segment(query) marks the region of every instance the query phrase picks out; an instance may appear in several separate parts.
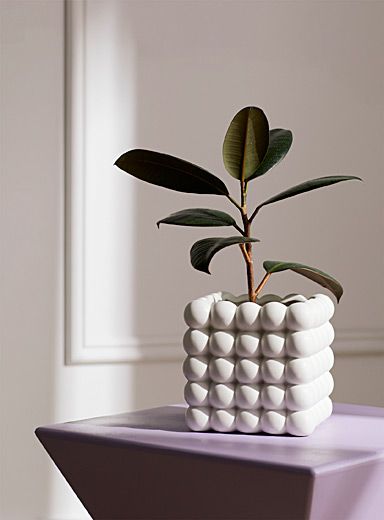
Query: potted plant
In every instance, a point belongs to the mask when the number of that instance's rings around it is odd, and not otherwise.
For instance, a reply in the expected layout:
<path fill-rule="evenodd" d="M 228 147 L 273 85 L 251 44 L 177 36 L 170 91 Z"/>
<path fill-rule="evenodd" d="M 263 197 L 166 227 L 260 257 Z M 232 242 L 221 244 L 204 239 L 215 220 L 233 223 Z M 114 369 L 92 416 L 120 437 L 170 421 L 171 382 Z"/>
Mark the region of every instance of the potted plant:
<path fill-rule="evenodd" d="M 251 227 L 259 212 L 269 205 L 310 191 L 349 180 L 362 180 L 355 176 L 327 176 L 307 181 L 283 191 L 261 203 L 251 213 L 247 206 L 247 194 L 251 182 L 265 174 L 285 157 L 292 144 L 292 132 L 285 129 L 271 129 L 262 109 L 255 107 L 245 107 L 234 116 L 225 135 L 223 146 L 223 157 L 225 168 L 240 183 L 240 201 L 236 200 L 229 192 L 222 180 L 199 166 L 172 156 L 148 150 L 136 149 L 126 152 L 117 159 L 116 166 L 139 179 L 168 189 L 189 193 L 218 195 L 227 198 L 240 214 L 239 222 L 225 212 L 207 208 L 191 208 L 174 213 L 156 223 L 184 226 L 217 227 L 233 227 L 238 233 L 232 236 L 203 238 L 193 245 L 190 252 L 192 267 L 210 275 L 209 265 L 215 254 L 226 247 L 237 245 L 245 262 L 247 278 L 247 294 L 238 297 L 226 292 L 215 293 L 190 302 L 185 309 L 184 317 L 188 328 L 183 341 L 187 357 L 183 367 L 186 378 L 185 397 L 188 404 L 186 419 L 188 426 L 195 431 L 213 430 L 227 432 L 236 430 L 246 433 L 262 431 L 273 434 L 309 435 L 333 410 L 329 396 L 333 389 L 333 379 L 329 372 L 333 364 L 332 344 L 334 333 L 330 320 L 334 311 L 333 301 L 325 294 L 316 294 L 309 299 L 297 293 L 281 297 L 274 295 L 259 296 L 273 273 L 290 270 L 312 280 L 333 293 L 338 303 L 343 293 L 342 286 L 335 278 L 317 268 L 295 262 L 266 260 L 263 264 L 265 275 L 256 286 L 254 278 L 253 244 L 260 240 L 251 236 Z"/>

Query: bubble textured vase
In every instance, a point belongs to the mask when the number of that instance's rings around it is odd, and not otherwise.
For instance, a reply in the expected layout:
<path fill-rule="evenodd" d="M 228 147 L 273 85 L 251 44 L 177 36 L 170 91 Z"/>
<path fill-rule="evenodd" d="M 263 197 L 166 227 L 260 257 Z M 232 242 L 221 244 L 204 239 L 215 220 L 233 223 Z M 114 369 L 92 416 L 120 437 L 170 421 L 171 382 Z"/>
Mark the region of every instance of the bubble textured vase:
<path fill-rule="evenodd" d="M 334 337 L 334 331 L 330 321 L 334 312 L 334 304 L 327 295 L 316 294 L 308 299 L 301 295 L 292 294 L 282 298 L 275 295 L 266 295 L 255 303 L 247 301 L 245 296 L 237 298 L 229 293 L 219 292 L 195 300 L 187 305 L 184 316 L 188 329 L 184 335 L 183 344 L 187 356 L 184 362 L 183 371 L 187 381 L 185 388 L 185 399 L 187 403 L 186 420 L 188 427 L 194 431 L 206 431 L 256 433 L 282 434 L 286 433 L 297 436 L 308 436 L 332 413 L 332 403 L 329 397 L 333 390 L 333 379 L 330 372 L 335 359 L 331 347 Z"/>

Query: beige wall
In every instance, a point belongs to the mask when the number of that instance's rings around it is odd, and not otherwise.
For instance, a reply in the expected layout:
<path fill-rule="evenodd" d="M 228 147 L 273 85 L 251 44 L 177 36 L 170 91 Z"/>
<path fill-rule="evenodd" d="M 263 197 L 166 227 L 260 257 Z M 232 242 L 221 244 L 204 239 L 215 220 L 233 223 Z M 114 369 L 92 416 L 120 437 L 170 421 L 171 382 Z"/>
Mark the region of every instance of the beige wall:
<path fill-rule="evenodd" d="M 354 173 L 364 176 L 365 185 L 340 188 L 271 209 L 262 219 L 264 245 L 260 247 L 260 257 L 294 257 L 340 275 L 347 290 L 334 322 L 337 329 L 360 331 L 359 355 L 337 354 L 334 372 L 336 381 L 335 400 L 384 406 L 383 354 L 364 355 L 379 339 L 383 314 L 380 296 L 382 291 L 383 181 L 382 171 L 383 75 L 381 63 L 383 2 L 287 2 L 150 2 L 96 3 L 96 10 L 108 7 L 109 16 L 119 20 L 118 9 L 129 9 L 130 39 L 136 50 L 135 124 L 131 138 L 140 144 L 183 156 L 224 176 L 219 157 L 221 141 L 228 120 L 239 107 L 252 103 L 264 106 L 273 124 L 293 128 L 296 144 L 286 163 L 260 183 L 260 197 L 310 177 L 334 173 Z M 117 412 L 181 400 L 182 380 L 179 363 L 112 364 L 64 366 L 64 297 L 64 148 L 63 5 L 62 1 L 2 1 L 1 6 L 1 114 L 2 235 L 1 358 L 1 518 L 11 520 L 88 518 L 33 436 L 37 425 Z M 185 205 L 202 205 L 199 199 L 158 192 L 153 187 L 130 185 L 125 196 L 135 196 L 137 217 L 146 242 L 139 242 L 137 263 L 142 274 L 140 290 L 145 296 L 151 287 L 156 295 L 171 291 L 172 301 L 156 319 L 164 334 L 178 335 L 182 330 L 180 308 L 186 300 L 214 289 L 243 290 L 243 273 L 226 266 L 239 265 L 235 251 L 217 256 L 211 279 L 192 271 L 187 262 L 188 247 L 202 233 L 165 229 L 158 234 L 152 222 Z M 135 333 L 141 335 L 145 326 L 145 313 L 154 313 L 150 297 L 141 298 Z M 273 281 L 272 291 L 295 291 L 295 277 Z M 152 242 L 158 264 L 156 272 L 147 250 L 147 242 Z M 177 240 L 179 245 L 171 262 L 168 252 Z M 300 285 L 300 291 L 313 290 L 311 285 Z M 106 64 L 100 55 L 100 70 Z"/>

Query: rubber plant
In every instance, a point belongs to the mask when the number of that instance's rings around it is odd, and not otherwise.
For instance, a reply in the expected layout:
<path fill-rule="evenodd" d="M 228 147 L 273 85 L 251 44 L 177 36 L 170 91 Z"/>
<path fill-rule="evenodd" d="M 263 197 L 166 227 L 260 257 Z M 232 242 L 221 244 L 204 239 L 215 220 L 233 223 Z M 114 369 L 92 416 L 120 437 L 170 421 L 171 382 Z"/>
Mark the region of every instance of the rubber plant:
<path fill-rule="evenodd" d="M 327 176 L 308 180 L 283 191 L 258 204 L 251 213 L 247 206 L 247 195 L 251 182 L 266 174 L 285 157 L 292 145 L 293 137 L 290 130 L 280 128 L 270 129 L 267 118 L 262 109 L 257 107 L 245 107 L 234 116 L 225 135 L 222 149 L 224 166 L 229 174 L 240 182 L 240 200 L 235 199 L 221 179 L 201 167 L 176 157 L 154 151 L 142 149 L 129 150 L 120 156 L 115 163 L 117 167 L 137 178 L 152 184 L 180 192 L 200 194 L 210 194 L 225 197 L 240 212 L 241 224 L 237 223 L 233 217 L 225 212 L 207 208 L 190 208 L 173 213 L 157 222 L 158 227 L 162 224 L 169 224 L 181 226 L 214 227 L 232 227 L 239 233 L 234 236 L 205 238 L 198 241 L 191 247 L 190 256 L 192 265 L 195 269 L 210 274 L 209 265 L 213 256 L 221 250 L 232 245 L 239 245 L 246 266 L 248 295 L 249 301 L 254 302 L 272 274 L 290 269 L 330 290 L 339 302 L 343 292 L 341 284 L 332 276 L 314 267 L 295 262 L 266 260 L 263 264 L 265 275 L 256 287 L 254 275 L 253 243 L 260 241 L 251 235 L 252 224 L 261 210 L 272 204 L 310 191 L 350 180 L 362 180 L 355 176 Z"/>

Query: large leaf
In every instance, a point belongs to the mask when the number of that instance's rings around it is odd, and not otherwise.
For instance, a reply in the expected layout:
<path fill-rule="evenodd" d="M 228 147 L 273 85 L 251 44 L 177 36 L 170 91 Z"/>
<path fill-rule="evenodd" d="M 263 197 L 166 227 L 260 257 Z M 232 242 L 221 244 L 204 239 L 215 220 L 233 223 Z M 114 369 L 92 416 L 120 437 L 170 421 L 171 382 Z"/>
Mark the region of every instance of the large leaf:
<path fill-rule="evenodd" d="M 169 216 L 157 222 L 158 227 L 162 224 L 168 224 L 184 226 L 213 227 L 220 226 L 233 226 L 237 227 L 236 221 L 228 214 L 221 211 L 204 208 L 192 208 L 183 210 L 173 213 Z"/>
<path fill-rule="evenodd" d="M 267 152 L 263 160 L 253 174 L 246 179 L 251 180 L 262 175 L 263 175 L 282 160 L 288 152 L 292 144 L 293 138 L 292 132 L 290 130 L 280 129 L 272 129 L 269 133 L 269 144 Z"/>
<path fill-rule="evenodd" d="M 180 192 L 205 194 L 228 195 L 229 193 L 227 188 L 221 180 L 212 174 L 196 165 L 172 156 L 148 150 L 136 149 L 127 152 L 120 156 L 115 163 L 119 168 L 137 178 L 146 182 Z"/>
<path fill-rule="evenodd" d="M 269 137 L 269 128 L 268 121 L 264 113 L 260 108 L 252 107 L 246 107 L 239 111 L 232 120 L 226 133 L 223 145 L 223 159 L 225 167 L 230 175 L 239 180 L 244 180 L 251 176 L 261 163 L 268 149 Z"/>
<path fill-rule="evenodd" d="M 215 237 L 203 239 L 196 242 L 191 248 L 190 255 L 192 266 L 198 270 L 210 274 L 209 267 L 210 262 L 215 254 L 226 247 L 237 244 L 242 244 L 250 242 L 259 242 L 259 239 L 237 236 L 231 237 Z"/>
<path fill-rule="evenodd" d="M 362 180 L 361 178 L 354 176 L 328 176 L 310 180 L 290 188 L 278 194 L 267 200 L 261 204 L 256 208 L 255 213 L 256 213 L 263 207 L 270 204 L 307 192 L 341 182 L 349 180 Z"/>
<path fill-rule="evenodd" d="M 308 266 L 303 264 L 291 262 L 273 261 L 265 261 L 263 264 L 264 269 L 270 274 L 287 270 L 293 271 L 313 281 L 330 290 L 335 295 L 336 296 L 338 303 L 343 293 L 343 289 L 340 283 L 336 279 L 324 272 L 316 268 Z"/>

